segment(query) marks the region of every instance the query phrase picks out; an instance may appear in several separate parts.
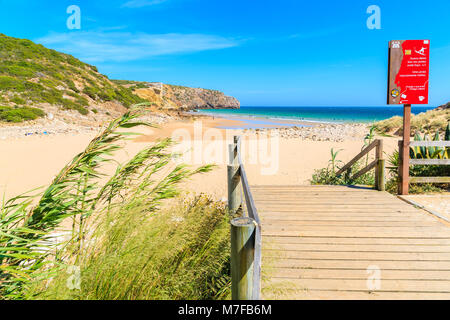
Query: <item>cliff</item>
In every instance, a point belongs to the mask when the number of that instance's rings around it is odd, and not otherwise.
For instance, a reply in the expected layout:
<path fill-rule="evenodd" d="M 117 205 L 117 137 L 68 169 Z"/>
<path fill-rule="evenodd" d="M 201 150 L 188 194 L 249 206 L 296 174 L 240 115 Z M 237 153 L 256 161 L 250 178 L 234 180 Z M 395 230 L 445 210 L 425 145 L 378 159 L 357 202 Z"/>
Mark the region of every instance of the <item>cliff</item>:
<path fill-rule="evenodd" d="M 220 91 L 200 88 L 194 88 L 157 83 L 133 82 L 133 83 L 123 84 L 128 88 L 132 89 L 135 94 L 141 98 L 150 101 L 156 107 L 167 110 L 185 110 L 204 109 L 227 108 L 240 108 L 240 103 L 236 98 L 226 95 Z"/>
<path fill-rule="evenodd" d="M 449 103 L 440 106 L 435 109 L 436 110 L 441 110 L 450 109 L 450 102 L 447 102 Z"/>

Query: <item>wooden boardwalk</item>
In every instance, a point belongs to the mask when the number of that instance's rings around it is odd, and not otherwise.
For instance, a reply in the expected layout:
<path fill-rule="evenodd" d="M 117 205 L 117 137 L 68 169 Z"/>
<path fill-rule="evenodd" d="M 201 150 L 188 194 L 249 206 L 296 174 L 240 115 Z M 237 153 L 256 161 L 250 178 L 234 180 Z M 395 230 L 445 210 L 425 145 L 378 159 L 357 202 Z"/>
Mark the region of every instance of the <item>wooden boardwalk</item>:
<path fill-rule="evenodd" d="M 385 192 L 353 187 L 335 186 L 251 186 L 253 198 L 262 222 L 262 299 L 450 299 L 450 227 L 435 217 L 404 202 L 396 197 Z M 381 280 L 377 283 L 377 274 Z"/>

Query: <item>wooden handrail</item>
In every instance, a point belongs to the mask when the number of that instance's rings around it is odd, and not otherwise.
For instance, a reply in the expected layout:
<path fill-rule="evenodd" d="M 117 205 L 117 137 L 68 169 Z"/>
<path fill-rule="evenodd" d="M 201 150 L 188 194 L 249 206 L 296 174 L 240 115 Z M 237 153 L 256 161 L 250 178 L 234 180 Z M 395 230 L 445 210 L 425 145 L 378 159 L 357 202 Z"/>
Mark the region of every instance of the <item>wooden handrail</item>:
<path fill-rule="evenodd" d="M 409 145 L 411 146 L 409 147 L 450 147 L 450 141 L 411 141 Z"/>
<path fill-rule="evenodd" d="M 407 187 L 411 183 L 450 183 L 450 177 L 446 176 L 436 177 L 420 177 L 416 176 L 410 177 L 409 175 L 409 166 L 414 165 L 450 165 L 450 159 L 410 159 L 409 155 L 407 161 L 403 161 L 402 157 L 402 153 L 400 151 L 399 164 L 399 194 L 406 195 L 408 194 L 408 190 L 402 190 L 401 186 L 405 183 Z M 439 147 L 444 148 L 450 147 L 450 141 L 409 141 L 409 148 L 418 147 Z M 399 150 L 402 150 L 403 146 L 403 140 L 398 141 Z M 406 176 L 402 175 L 403 170 L 400 169 L 406 165 L 408 168 L 404 171 Z"/>
<path fill-rule="evenodd" d="M 241 137 L 235 136 L 234 141 L 229 150 L 231 164 L 228 167 L 228 206 L 231 215 L 242 212 L 243 216 L 232 220 L 231 225 L 231 242 L 232 296 L 232 300 L 260 300 L 261 266 L 261 224 L 249 185 L 246 173 L 241 157 Z M 247 210 L 246 217 L 243 208 L 244 201 Z M 243 195 L 243 198 L 239 192 L 241 188 Z"/>
<path fill-rule="evenodd" d="M 371 143 L 365 148 L 357 155 L 339 170 L 336 172 L 336 176 L 340 176 L 346 171 L 350 179 L 351 169 L 353 165 L 357 163 L 360 159 L 366 155 L 375 148 L 376 150 L 375 160 L 359 171 L 351 177 L 352 179 L 356 179 L 373 169 L 375 169 L 375 188 L 381 191 L 385 191 L 385 161 L 383 158 L 383 142 L 380 138 Z"/>
<path fill-rule="evenodd" d="M 336 173 L 336 175 L 340 175 L 346 171 L 350 168 L 359 160 L 374 148 L 378 146 L 381 140 L 375 140 L 365 148 L 356 156 L 343 167 Z"/>

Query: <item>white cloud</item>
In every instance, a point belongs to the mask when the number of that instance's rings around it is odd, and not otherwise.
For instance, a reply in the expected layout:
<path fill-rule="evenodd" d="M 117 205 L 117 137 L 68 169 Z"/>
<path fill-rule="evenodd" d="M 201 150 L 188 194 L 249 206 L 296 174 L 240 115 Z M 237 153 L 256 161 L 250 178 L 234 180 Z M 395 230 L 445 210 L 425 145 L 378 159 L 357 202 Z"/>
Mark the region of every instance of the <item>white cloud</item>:
<path fill-rule="evenodd" d="M 122 7 L 134 8 L 138 8 L 155 5 L 156 5 L 164 2 L 168 0 L 130 0 L 122 5 Z"/>
<path fill-rule="evenodd" d="M 240 45 L 237 40 L 214 35 L 198 34 L 181 34 L 177 33 L 161 34 L 157 34 L 118 32 L 83 31 L 81 32 L 57 33 L 52 33 L 35 41 L 56 50 L 71 54 L 80 59 L 89 63 L 109 61 L 129 61 L 164 55 L 190 53 L 209 50 L 214 50 L 234 47 Z"/>

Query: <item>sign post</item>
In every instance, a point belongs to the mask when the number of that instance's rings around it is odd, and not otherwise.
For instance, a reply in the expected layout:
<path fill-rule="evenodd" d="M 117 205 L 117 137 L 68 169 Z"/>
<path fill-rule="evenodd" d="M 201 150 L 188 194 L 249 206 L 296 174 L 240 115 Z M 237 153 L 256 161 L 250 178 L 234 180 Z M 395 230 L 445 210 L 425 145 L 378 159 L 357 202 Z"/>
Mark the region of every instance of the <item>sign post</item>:
<path fill-rule="evenodd" d="M 403 142 L 399 151 L 400 161 L 400 165 L 398 173 L 400 178 L 399 185 L 399 194 L 404 195 L 408 194 L 409 190 L 409 155 L 411 131 L 411 104 L 428 104 L 429 63 L 429 58 L 430 40 L 394 40 L 389 42 L 389 65 L 388 88 L 388 104 L 404 104 L 403 121 Z"/>
<path fill-rule="evenodd" d="M 400 161 L 401 166 L 398 170 L 402 172 L 398 175 L 401 177 L 400 181 L 399 190 L 399 194 L 403 195 L 407 195 L 409 191 L 409 157 L 411 129 L 410 121 L 411 117 L 411 105 L 405 103 L 403 113 L 403 141 L 401 149 L 399 151 L 401 154 L 401 163 Z"/>

